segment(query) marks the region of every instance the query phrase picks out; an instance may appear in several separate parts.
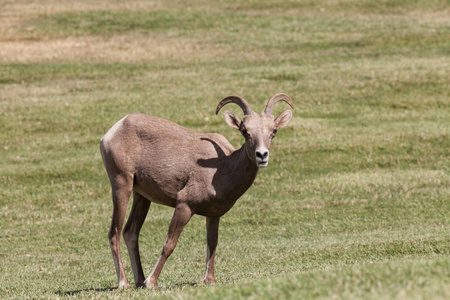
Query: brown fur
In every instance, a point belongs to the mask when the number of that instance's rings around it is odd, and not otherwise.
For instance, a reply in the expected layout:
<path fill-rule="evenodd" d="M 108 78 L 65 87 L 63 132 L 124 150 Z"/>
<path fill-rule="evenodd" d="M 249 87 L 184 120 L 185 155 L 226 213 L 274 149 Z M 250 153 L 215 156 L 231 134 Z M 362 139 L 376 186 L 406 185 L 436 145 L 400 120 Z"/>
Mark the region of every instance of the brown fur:
<path fill-rule="evenodd" d="M 124 239 L 129 253 L 136 286 L 156 287 L 159 275 L 167 259 L 171 254 L 184 227 L 194 214 L 206 216 L 207 238 L 207 259 L 204 283 L 215 283 L 214 270 L 214 258 L 217 245 L 219 218 L 226 213 L 252 184 L 260 168 L 267 165 L 271 141 L 275 135 L 277 129 L 285 127 L 292 117 L 292 112 L 288 109 L 275 120 L 271 112 L 273 106 L 278 100 L 283 100 L 293 107 L 291 100 L 285 94 L 276 94 L 269 101 L 263 114 L 257 114 L 252 111 L 245 100 L 238 96 L 229 96 L 222 100 L 217 107 L 217 113 L 224 104 L 231 103 L 238 104 L 245 112 L 242 122 L 233 112 L 226 111 L 224 115 L 227 123 L 232 127 L 240 130 L 246 140 L 242 147 L 237 151 L 221 134 L 194 132 L 168 120 L 142 114 L 134 114 L 128 115 L 114 125 L 102 139 L 100 147 L 103 161 L 111 183 L 114 208 L 109 236 L 110 244 L 120 287 L 129 287 L 120 255 L 120 238 L 129 199 L 133 192 L 133 205 L 123 232 Z M 145 280 L 140 259 L 138 244 L 139 233 L 152 202 L 174 207 L 174 213 L 161 255 L 150 276 Z"/>

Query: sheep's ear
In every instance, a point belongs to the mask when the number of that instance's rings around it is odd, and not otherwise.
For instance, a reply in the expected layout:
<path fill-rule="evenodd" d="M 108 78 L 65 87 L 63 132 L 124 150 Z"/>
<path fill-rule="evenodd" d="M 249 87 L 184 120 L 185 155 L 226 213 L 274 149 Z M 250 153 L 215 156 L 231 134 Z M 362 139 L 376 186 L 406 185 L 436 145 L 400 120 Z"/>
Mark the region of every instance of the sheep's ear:
<path fill-rule="evenodd" d="M 230 111 L 225 111 L 224 113 L 224 117 L 227 124 L 231 127 L 239 130 L 242 122 L 237 115 Z"/>
<path fill-rule="evenodd" d="M 291 110 L 287 110 L 283 112 L 274 120 L 275 124 L 275 128 L 278 129 L 285 127 L 290 121 L 293 115 L 292 111 Z"/>

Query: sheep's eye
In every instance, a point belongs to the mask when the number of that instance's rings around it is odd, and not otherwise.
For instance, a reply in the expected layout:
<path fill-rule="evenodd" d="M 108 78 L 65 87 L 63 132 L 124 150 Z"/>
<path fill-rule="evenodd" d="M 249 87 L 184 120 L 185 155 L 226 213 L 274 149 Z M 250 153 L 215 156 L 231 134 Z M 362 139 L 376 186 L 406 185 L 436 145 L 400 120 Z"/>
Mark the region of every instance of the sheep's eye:
<path fill-rule="evenodd" d="M 247 139 L 251 139 L 251 137 L 249 133 L 248 133 L 246 129 L 243 129 L 241 132 L 243 136 Z"/>

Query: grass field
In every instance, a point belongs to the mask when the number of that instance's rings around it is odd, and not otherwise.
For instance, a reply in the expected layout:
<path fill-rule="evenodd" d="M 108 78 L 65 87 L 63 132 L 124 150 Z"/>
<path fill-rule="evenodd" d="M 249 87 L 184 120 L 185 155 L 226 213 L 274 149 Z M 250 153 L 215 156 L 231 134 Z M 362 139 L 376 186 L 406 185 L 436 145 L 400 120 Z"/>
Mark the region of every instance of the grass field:
<path fill-rule="evenodd" d="M 264 299 L 280 298 L 407 299 L 448 299 L 450 295 L 450 6 L 448 1 L 393 0 L 255 1 L 83 1 L 0 1 L 0 298 L 83 298 Z M 217 285 L 208 286 L 201 284 L 206 250 L 204 218 L 196 215 L 184 230 L 177 247 L 162 272 L 157 290 L 144 289 L 116 290 L 116 276 L 107 238 L 112 209 L 109 183 L 99 151 L 99 140 L 112 124 L 130 112 L 141 112 L 166 118 L 199 132 L 220 132 L 237 148 L 243 141 L 238 132 L 228 127 L 221 115 L 214 116 L 217 103 L 228 94 L 239 94 L 247 99 L 256 112 L 262 110 L 268 98 L 279 91 L 290 95 L 296 107 L 292 122 L 277 135 L 268 168 L 261 170 L 253 186 L 221 220 L 216 268 Z M 146 277 L 159 256 L 173 209 L 152 204 L 139 243 Z M 133 282 L 128 256 L 123 243 L 123 253 L 128 279 Z M 288 108 L 278 103 L 274 115 Z M 238 107 L 228 107 L 241 115 Z"/>

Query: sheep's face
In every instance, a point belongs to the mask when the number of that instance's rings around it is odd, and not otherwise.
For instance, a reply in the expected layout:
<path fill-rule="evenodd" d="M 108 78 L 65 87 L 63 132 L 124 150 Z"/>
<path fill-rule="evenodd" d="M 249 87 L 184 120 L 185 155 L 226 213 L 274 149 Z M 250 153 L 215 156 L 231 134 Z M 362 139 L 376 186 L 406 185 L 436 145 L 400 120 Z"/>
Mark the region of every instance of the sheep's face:
<path fill-rule="evenodd" d="M 292 117 L 292 111 L 287 110 L 275 119 L 272 114 L 259 114 L 253 113 L 249 115 L 245 115 L 242 122 L 232 111 L 226 111 L 224 115 L 227 123 L 231 127 L 239 130 L 246 140 L 245 147 L 248 157 L 255 162 L 258 167 L 265 167 L 268 165 L 271 142 L 276 135 L 278 129 L 285 127 L 289 122 Z"/>

